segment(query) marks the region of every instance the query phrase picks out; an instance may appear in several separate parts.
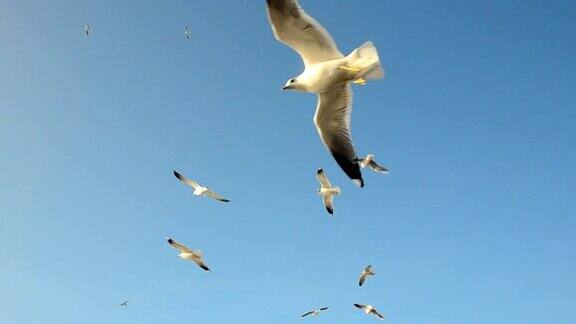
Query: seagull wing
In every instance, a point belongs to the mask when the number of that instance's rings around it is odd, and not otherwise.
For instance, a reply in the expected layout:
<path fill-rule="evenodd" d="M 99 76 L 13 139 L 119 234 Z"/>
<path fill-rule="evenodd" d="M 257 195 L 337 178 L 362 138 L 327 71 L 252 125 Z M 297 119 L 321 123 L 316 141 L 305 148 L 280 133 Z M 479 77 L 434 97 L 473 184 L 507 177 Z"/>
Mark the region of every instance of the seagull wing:
<path fill-rule="evenodd" d="M 330 182 L 327 177 L 323 169 L 321 168 L 320 167 L 317 171 L 317 178 L 323 188 L 330 188 L 332 187 Z"/>
<path fill-rule="evenodd" d="M 371 312 L 374 315 L 381 319 L 385 319 L 385 317 L 379 313 L 376 309 L 372 309 Z"/>
<path fill-rule="evenodd" d="M 204 262 L 201 257 L 198 257 L 193 260 L 199 267 L 206 271 L 211 271 L 208 267 Z"/>
<path fill-rule="evenodd" d="M 327 194 L 323 196 L 323 202 L 326 209 L 329 214 L 333 215 L 334 211 L 333 204 L 333 195 L 331 194 Z"/>
<path fill-rule="evenodd" d="M 337 59 L 342 58 L 342 54 L 338 49 L 336 44 L 329 33 L 313 18 L 302 9 L 297 0 L 267 0 L 268 17 L 274 34 L 277 40 L 287 45 L 299 53 L 305 65 Z"/>
<path fill-rule="evenodd" d="M 319 311 L 323 311 L 329 309 L 329 307 L 324 307 L 319 309 L 321 310 Z"/>
<path fill-rule="evenodd" d="M 386 174 L 389 174 L 389 170 L 385 167 L 378 164 L 373 160 L 369 162 L 371 167 L 374 171 Z"/>
<path fill-rule="evenodd" d="M 228 202 L 231 200 L 226 199 L 215 192 L 211 190 L 207 190 L 204 194 L 207 196 L 220 201 L 223 202 Z"/>
<path fill-rule="evenodd" d="M 360 276 L 359 281 L 359 286 L 363 286 L 364 283 L 367 276 L 367 275 L 366 271 L 363 271 Z"/>
<path fill-rule="evenodd" d="M 167 242 L 173 247 L 182 252 L 188 253 L 192 253 L 192 251 L 187 247 L 177 242 L 170 238 L 167 238 Z"/>
<path fill-rule="evenodd" d="M 310 311 L 306 313 L 300 316 L 300 317 L 304 317 L 309 315 L 313 313 L 314 313 L 314 311 Z"/>
<path fill-rule="evenodd" d="M 323 143 L 343 170 L 358 186 L 363 187 L 364 185 L 359 165 L 357 161 L 357 156 L 351 138 L 350 121 L 352 106 L 352 90 L 350 85 L 346 83 L 331 91 L 318 94 L 318 103 L 314 119 L 315 125 Z"/>
<path fill-rule="evenodd" d="M 173 174 L 181 181 L 186 184 L 194 188 L 195 189 L 201 186 L 196 182 L 185 177 L 179 173 L 177 171 L 173 170 Z"/>
<path fill-rule="evenodd" d="M 365 305 L 359 304 L 354 304 L 355 307 L 360 309 L 364 309 L 365 307 Z"/>

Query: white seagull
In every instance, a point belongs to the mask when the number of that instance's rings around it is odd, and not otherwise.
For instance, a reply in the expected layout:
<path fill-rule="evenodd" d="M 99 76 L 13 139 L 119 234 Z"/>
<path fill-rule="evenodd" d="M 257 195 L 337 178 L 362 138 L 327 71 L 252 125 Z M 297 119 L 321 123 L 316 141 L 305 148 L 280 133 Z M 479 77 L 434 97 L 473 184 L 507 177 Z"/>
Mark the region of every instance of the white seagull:
<path fill-rule="evenodd" d="M 319 168 L 317 171 L 317 178 L 321 185 L 321 188 L 317 190 L 318 194 L 322 195 L 324 205 L 328 213 L 332 215 L 334 211 L 333 204 L 333 195 L 341 195 L 341 189 L 337 186 L 332 186 L 325 173 L 323 169 Z"/>
<path fill-rule="evenodd" d="M 190 186 L 194 189 L 193 194 L 195 195 L 202 196 L 206 196 L 217 200 L 223 202 L 228 202 L 231 200 L 226 199 L 215 192 L 203 186 L 192 180 L 185 177 L 179 173 L 177 171 L 173 170 L 174 175 L 182 182 Z"/>
<path fill-rule="evenodd" d="M 367 278 L 367 277 L 375 275 L 375 274 L 372 269 L 372 267 L 373 266 L 369 265 L 365 267 L 361 273 L 359 279 L 359 286 L 363 286 L 364 283 Z"/>
<path fill-rule="evenodd" d="M 380 65 L 377 50 L 371 42 L 366 42 L 346 56 L 341 53 L 331 36 L 319 23 L 302 9 L 297 0 L 267 0 L 268 18 L 273 32 L 276 39 L 294 49 L 301 57 L 305 66 L 304 72 L 298 76 L 287 81 L 282 90 L 290 89 L 308 92 L 317 94 L 318 102 L 314 120 L 315 125 L 323 143 L 346 174 L 360 187 L 364 185 L 355 150 L 351 140 L 350 121 L 352 105 L 352 91 L 350 83 L 365 84 L 367 80 L 382 78 L 384 73 Z"/>
<path fill-rule="evenodd" d="M 186 39 L 190 39 L 191 37 L 191 33 L 188 26 L 185 26 L 185 31 L 184 31 Z"/>
<path fill-rule="evenodd" d="M 354 306 L 364 311 L 365 314 L 371 314 L 383 320 L 386 318 L 378 312 L 372 305 L 370 305 L 354 304 Z"/>
<path fill-rule="evenodd" d="M 374 160 L 375 156 L 373 154 L 369 154 L 363 159 L 357 159 L 358 162 L 360 162 L 360 166 L 364 169 L 368 165 L 373 171 L 385 174 L 389 174 L 390 170 L 385 167 L 380 165 Z"/>
<path fill-rule="evenodd" d="M 190 260 L 194 262 L 201 268 L 206 271 L 212 271 L 207 267 L 202 258 L 202 253 L 200 250 L 194 251 L 170 238 L 166 238 L 167 242 L 173 247 L 181 252 L 178 256 L 179 257 L 185 260 Z"/>
<path fill-rule="evenodd" d="M 323 311 L 329 309 L 329 307 L 323 307 L 319 309 L 315 309 L 308 312 L 300 316 L 300 317 L 304 317 L 309 315 L 313 316 L 317 316 Z"/>
<path fill-rule="evenodd" d="M 91 28 L 89 24 L 86 24 L 84 27 L 84 32 L 86 37 L 90 37 L 91 33 Z"/>
<path fill-rule="evenodd" d="M 127 307 L 128 302 L 129 301 L 125 300 L 120 304 L 120 306 Z"/>

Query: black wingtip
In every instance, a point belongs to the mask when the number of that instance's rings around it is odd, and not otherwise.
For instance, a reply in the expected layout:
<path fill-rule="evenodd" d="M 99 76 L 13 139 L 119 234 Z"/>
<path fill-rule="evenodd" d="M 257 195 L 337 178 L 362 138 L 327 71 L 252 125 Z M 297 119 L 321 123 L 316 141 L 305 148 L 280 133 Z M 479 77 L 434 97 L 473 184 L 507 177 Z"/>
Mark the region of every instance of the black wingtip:
<path fill-rule="evenodd" d="M 355 159 L 351 160 L 347 158 L 341 154 L 337 152 L 331 152 L 333 157 L 341 168 L 346 174 L 349 178 L 353 180 L 360 188 L 364 187 L 364 183 L 358 162 Z"/>
<path fill-rule="evenodd" d="M 207 266 L 203 265 L 204 266 L 200 266 L 203 270 L 208 271 L 210 271 L 211 273 L 211 268 L 210 270 Z"/>
<path fill-rule="evenodd" d="M 317 173 L 318 174 L 320 174 L 324 172 L 325 171 L 321 168 L 318 168 Z"/>
<path fill-rule="evenodd" d="M 178 178 L 180 180 L 182 180 L 182 175 L 177 172 L 178 171 L 173 170 L 173 172 L 174 176 Z"/>
<path fill-rule="evenodd" d="M 167 242 L 170 244 L 172 244 L 174 242 L 173 239 L 172 239 L 168 237 L 167 239 L 166 237 Z"/>
<path fill-rule="evenodd" d="M 230 202 L 230 200 L 228 199 L 219 199 L 219 201 L 224 202 Z"/>
<path fill-rule="evenodd" d="M 327 212 L 331 215 L 333 215 L 333 209 L 332 209 L 328 207 L 326 207 Z"/>

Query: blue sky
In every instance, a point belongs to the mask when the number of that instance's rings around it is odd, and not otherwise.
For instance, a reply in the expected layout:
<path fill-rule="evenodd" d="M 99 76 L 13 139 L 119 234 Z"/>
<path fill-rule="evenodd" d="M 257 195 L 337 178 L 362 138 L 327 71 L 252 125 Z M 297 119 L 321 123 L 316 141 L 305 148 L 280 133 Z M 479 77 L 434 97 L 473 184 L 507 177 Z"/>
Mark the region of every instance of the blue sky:
<path fill-rule="evenodd" d="M 357 189 L 343 174 L 321 144 L 312 122 L 316 102 L 315 95 L 279 91 L 283 83 L 303 69 L 299 56 L 274 39 L 266 18 L 265 1 L 63 1 L 1 0 L 0 5 L 0 249 L 0 323 L 298 323 L 355 323 L 375 321 L 356 310 L 351 303 L 371 303 L 388 316 L 389 323 L 575 323 L 576 293 L 575 144 L 576 6 L 573 1 L 330 1 L 301 0 L 303 7 L 330 31 L 342 51 L 348 53 L 368 39 L 376 43 L 387 75 L 385 79 L 354 87 L 353 138 L 360 155 L 371 152 L 393 172 L 388 177 L 365 171 L 366 188 Z M 315 172 L 320 165 L 344 193 L 335 199 L 335 216 L 327 216 L 317 195 Z M 171 175 L 173 169 L 208 185 L 233 200 L 229 205 L 195 197 Z M 204 252 L 211 274 L 177 258 L 175 251 L 163 241 L 166 235 Z M 356 277 L 365 264 L 372 264 L 378 274 L 359 289 Z M 300 320 L 297 315 L 320 305 L 333 308 L 318 318 Z M 93 38 L 83 38 L 83 25 L 92 24 Z M 183 26 L 190 25 L 193 39 L 186 41 Z M 129 299 L 128 309 L 118 306 L 123 299 Z"/>

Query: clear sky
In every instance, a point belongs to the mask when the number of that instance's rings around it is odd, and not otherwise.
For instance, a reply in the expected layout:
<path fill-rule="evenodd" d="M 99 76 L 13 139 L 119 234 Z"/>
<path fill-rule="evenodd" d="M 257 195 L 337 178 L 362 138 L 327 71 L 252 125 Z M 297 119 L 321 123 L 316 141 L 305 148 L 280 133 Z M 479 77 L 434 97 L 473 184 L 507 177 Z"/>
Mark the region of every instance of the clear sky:
<path fill-rule="evenodd" d="M 303 65 L 295 52 L 275 40 L 266 19 L 265 0 L 191 1 L 77 1 L 0 0 L 0 305 L 0 322 L 13 324 L 46 323 L 249 323 L 368 323 L 375 321 L 356 310 L 351 303 L 374 304 L 394 324 L 575 323 L 576 285 L 576 151 L 576 4 L 572 1 L 449 1 L 301 0 L 303 7 L 330 31 L 342 51 L 348 53 L 368 39 L 376 43 L 387 78 L 354 88 L 353 137 L 359 155 L 371 152 L 393 172 L 387 176 L 364 171 L 365 188 L 358 189 L 346 178 L 322 145 L 312 123 L 316 96 L 279 90 L 286 80 L 300 73 Z M 327 215 L 316 192 L 315 170 L 321 166 L 344 193 L 335 199 L 335 216 Z M 174 169 L 213 188 L 232 200 L 228 205 L 196 197 L 171 174 Z M 166 235 L 203 252 L 211 274 L 176 257 L 177 252 L 164 241 Z M 372 264 L 377 274 L 360 289 L 356 277 L 365 265 Z M 331 305 L 332 309 L 317 318 L 299 319 L 299 315 L 312 308 Z M 83 37 L 83 25 L 92 24 L 93 37 Z M 184 25 L 191 26 L 192 40 L 184 38 Z M 130 301 L 126 309 L 118 305 L 123 299 Z"/>

